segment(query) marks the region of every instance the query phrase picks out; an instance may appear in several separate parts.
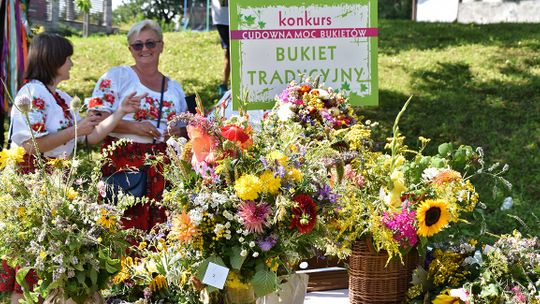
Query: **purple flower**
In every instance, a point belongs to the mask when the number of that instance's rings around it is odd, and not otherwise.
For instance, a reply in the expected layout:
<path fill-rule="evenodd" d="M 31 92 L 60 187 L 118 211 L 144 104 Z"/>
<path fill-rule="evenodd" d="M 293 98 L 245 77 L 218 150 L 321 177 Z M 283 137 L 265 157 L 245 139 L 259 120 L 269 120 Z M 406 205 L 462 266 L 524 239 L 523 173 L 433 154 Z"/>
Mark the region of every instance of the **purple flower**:
<path fill-rule="evenodd" d="M 285 168 L 283 166 L 279 165 L 278 165 L 276 174 L 277 173 L 282 179 L 285 175 Z"/>
<path fill-rule="evenodd" d="M 152 293 L 151 289 L 148 287 L 146 287 L 143 292 L 143 295 L 145 299 L 149 299 L 151 297 Z"/>
<path fill-rule="evenodd" d="M 266 170 L 268 167 L 268 163 L 265 157 L 261 155 L 259 159 L 260 161 L 263 165 Z"/>
<path fill-rule="evenodd" d="M 256 241 L 257 245 L 261 248 L 262 251 L 266 252 L 270 250 L 277 242 L 277 236 L 275 235 L 271 235 L 266 237 L 261 237 Z"/>
<path fill-rule="evenodd" d="M 316 197 L 319 201 L 323 201 L 326 200 L 334 204 L 339 196 L 338 194 L 334 193 L 332 193 L 332 189 L 329 185 L 325 184 L 321 187 L 319 187 Z"/>

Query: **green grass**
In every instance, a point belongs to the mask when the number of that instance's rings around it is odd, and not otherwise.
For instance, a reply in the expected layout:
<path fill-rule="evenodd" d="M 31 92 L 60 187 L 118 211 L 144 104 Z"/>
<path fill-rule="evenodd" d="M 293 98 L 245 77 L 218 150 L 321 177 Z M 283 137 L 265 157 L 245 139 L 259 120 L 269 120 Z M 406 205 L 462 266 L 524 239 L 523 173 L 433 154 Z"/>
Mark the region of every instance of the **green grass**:
<path fill-rule="evenodd" d="M 482 179 L 479 188 L 481 199 L 488 206 L 484 211 L 489 231 L 496 234 L 511 232 L 514 228 L 533 235 L 540 235 L 540 208 L 536 201 L 540 198 L 540 32 L 537 24 L 507 24 L 487 25 L 433 24 L 402 21 L 380 20 L 379 57 L 380 106 L 359 111 L 369 119 L 380 122 L 381 126 L 376 136 L 380 143 L 389 135 L 394 117 L 409 96 L 414 96 L 412 103 L 402 119 L 400 128 L 408 138 L 408 144 L 414 146 L 419 135 L 431 138 L 430 153 L 441 143 L 449 141 L 456 143 L 483 147 L 490 162 L 499 161 L 511 165 L 506 177 L 514 184 L 512 191 L 499 190 L 492 193 L 492 185 Z M 223 57 L 217 32 L 204 33 L 181 32 L 165 34 L 165 50 L 160 65 L 163 72 L 181 83 L 187 93 L 198 92 L 206 103 L 211 103 L 218 98 L 216 88 L 221 80 Z M 109 68 L 116 65 L 133 63 L 123 35 L 104 37 L 72 38 L 75 48 L 72 79 L 61 85 L 69 94 L 88 97 L 97 79 Z M 503 212 L 499 208 L 505 196 L 513 196 L 514 206 L 511 210 Z M 524 224 L 509 216 L 518 215 Z"/>

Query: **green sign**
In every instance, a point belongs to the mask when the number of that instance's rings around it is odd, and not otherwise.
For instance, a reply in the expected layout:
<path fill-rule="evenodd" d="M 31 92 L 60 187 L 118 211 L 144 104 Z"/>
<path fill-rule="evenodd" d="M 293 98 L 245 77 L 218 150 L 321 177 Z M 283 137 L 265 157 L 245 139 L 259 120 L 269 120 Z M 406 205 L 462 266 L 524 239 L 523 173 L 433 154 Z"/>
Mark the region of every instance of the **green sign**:
<path fill-rule="evenodd" d="M 237 110 L 240 98 L 247 92 L 247 109 L 271 109 L 274 104 L 274 98 L 293 80 L 300 82 L 302 75 L 313 78 L 318 77 L 324 85 L 347 94 L 352 105 L 378 105 L 377 40 L 377 0 L 343 0 L 339 2 L 306 0 L 230 0 L 229 6 L 230 12 L 231 58 L 233 101 L 233 107 Z"/>

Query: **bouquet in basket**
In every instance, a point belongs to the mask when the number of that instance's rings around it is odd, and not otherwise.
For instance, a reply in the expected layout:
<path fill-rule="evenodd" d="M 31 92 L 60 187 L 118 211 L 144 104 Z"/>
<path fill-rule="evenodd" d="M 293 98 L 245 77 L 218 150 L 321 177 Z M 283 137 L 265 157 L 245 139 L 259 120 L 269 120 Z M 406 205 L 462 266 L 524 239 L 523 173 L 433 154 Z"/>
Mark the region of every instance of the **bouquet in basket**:
<path fill-rule="evenodd" d="M 284 132 L 279 132 L 263 123 L 260 133 L 254 133 L 245 116 L 233 117 L 227 120 L 217 117 L 211 119 L 198 115 L 183 114 L 178 118 L 187 122 L 187 128 L 190 140 L 169 140 L 170 165 L 165 168 L 165 176 L 173 187 L 164 194 L 164 200 L 175 212 L 171 219 L 172 227 L 168 237 L 192 256 L 199 258 L 194 267 L 198 279 L 202 281 L 209 262 L 227 267 L 229 271 L 225 287 L 227 297 L 232 296 L 232 290 L 243 290 L 244 298 L 259 297 L 274 291 L 278 288 L 278 274 L 289 273 L 300 259 L 310 255 L 324 228 L 324 212 L 334 212 L 337 196 L 328 185 L 326 169 L 319 159 L 330 148 L 317 143 L 302 143 L 303 129 L 297 125 L 292 125 Z M 205 291 L 216 291 L 212 286 L 206 286 Z"/>
<path fill-rule="evenodd" d="M 347 149 L 357 151 L 360 155 L 346 165 L 344 175 L 348 177 L 336 186 L 342 194 L 336 230 L 328 246 L 328 252 L 344 258 L 350 254 L 353 243 L 360 238 L 367 237 L 371 239 L 376 250 L 385 250 L 390 257 L 400 256 L 414 248 L 424 249 L 428 238 L 437 234 L 453 223 L 461 221 L 464 215 L 473 211 L 479 202 L 479 198 L 471 181 L 471 177 L 479 173 L 484 172 L 507 183 L 500 175 L 507 170 L 506 166 L 498 173 L 492 168 L 483 171 L 483 154 L 481 149 L 475 150 L 467 145 L 454 148 L 450 143 L 439 145 L 438 154 L 429 156 L 422 153 L 429 140 L 420 136 L 421 147 L 417 152 L 404 145 L 404 137 L 399 133 L 398 122 L 409 101 L 397 116 L 394 128 L 394 136 L 390 138 L 386 146 L 392 154 L 371 152 L 355 142 L 369 142 L 369 133 L 350 128 L 343 136 Z"/>
<path fill-rule="evenodd" d="M 17 165 L 22 162 L 25 151 L 20 147 L 2 151 L 0 159 L 0 204 L 2 208 L 0 215 L 0 256 L 12 266 L 18 266 L 17 282 L 23 286 L 27 302 L 36 302 L 39 296 L 50 299 L 57 297 L 73 300 L 79 304 L 88 300 L 94 302 L 96 292 L 106 287 L 110 277 L 120 270 L 120 259 L 126 247 L 125 234 L 120 227 L 120 221 L 123 211 L 120 207 L 98 203 L 100 189 L 97 178 L 75 178 L 76 172 L 81 162 L 77 159 L 70 160 L 56 159 L 49 160 L 38 158 L 38 168 L 34 173 L 22 174 Z M 39 278 L 31 293 L 23 277 L 30 272 L 35 272 Z"/>

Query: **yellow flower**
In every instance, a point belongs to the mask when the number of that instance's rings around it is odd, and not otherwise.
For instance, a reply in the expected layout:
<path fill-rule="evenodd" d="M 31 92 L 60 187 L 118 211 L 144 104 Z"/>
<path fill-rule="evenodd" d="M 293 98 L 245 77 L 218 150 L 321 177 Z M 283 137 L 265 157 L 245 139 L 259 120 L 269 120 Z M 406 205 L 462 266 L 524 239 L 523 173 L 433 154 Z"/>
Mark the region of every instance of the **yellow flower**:
<path fill-rule="evenodd" d="M 172 239 L 175 239 L 187 244 L 187 243 L 191 242 L 193 238 L 198 232 L 197 228 L 191 220 L 190 216 L 184 211 L 173 219 L 173 226 L 170 233 L 168 237 Z"/>
<path fill-rule="evenodd" d="M 288 157 L 281 152 L 276 150 L 269 152 L 266 158 L 269 164 L 270 163 L 274 163 L 274 161 L 276 161 L 282 166 L 286 166 L 288 161 Z"/>
<path fill-rule="evenodd" d="M 456 297 L 449 295 L 449 290 L 445 290 L 435 298 L 432 302 L 432 304 L 458 304 L 463 303 L 460 299 L 459 297 Z"/>
<path fill-rule="evenodd" d="M 115 228 L 116 224 L 116 220 L 114 216 L 111 216 L 109 215 L 107 210 L 103 208 L 101 210 L 101 217 L 95 222 L 98 224 L 107 229 L 112 230 Z"/>
<path fill-rule="evenodd" d="M 298 169 L 293 167 L 294 168 L 289 168 L 287 171 L 287 177 L 291 179 L 296 182 L 300 182 L 302 181 L 304 177 L 303 172 Z"/>
<path fill-rule="evenodd" d="M 233 271 L 229 271 L 226 282 L 226 287 L 233 289 L 249 289 L 251 285 L 242 282 L 240 279 L 239 275 L 235 272 Z"/>
<path fill-rule="evenodd" d="M 254 200 L 258 198 L 259 194 L 262 190 L 263 185 L 258 177 L 253 175 L 244 175 L 236 180 L 235 185 L 236 194 L 240 199 L 245 200 Z"/>
<path fill-rule="evenodd" d="M 144 242 L 140 242 L 138 246 L 138 249 L 143 250 L 147 247 L 147 243 L 143 241 Z"/>
<path fill-rule="evenodd" d="M 389 204 L 394 207 L 399 207 L 401 203 L 401 195 L 404 191 L 408 190 L 407 189 L 404 182 L 404 176 L 403 172 L 396 170 L 394 170 L 391 175 L 390 178 L 393 185 L 392 191 L 391 191 L 389 199 Z"/>
<path fill-rule="evenodd" d="M 129 269 L 133 265 L 133 261 L 131 257 L 122 257 L 121 262 L 122 269 L 121 270 L 118 274 L 114 276 L 112 280 L 114 284 L 119 284 L 130 278 Z"/>
<path fill-rule="evenodd" d="M 281 180 L 280 176 L 274 177 L 274 173 L 268 170 L 262 174 L 259 178 L 262 184 L 263 192 L 264 192 L 272 194 L 276 194 L 278 192 L 281 185 Z"/>
<path fill-rule="evenodd" d="M 26 217 L 26 208 L 24 207 L 19 207 L 17 211 L 17 214 L 20 219 L 21 217 L 21 219 Z"/>
<path fill-rule="evenodd" d="M 448 209 L 448 204 L 442 200 L 437 200 L 429 199 L 422 202 L 417 211 L 418 231 L 418 235 L 422 236 L 427 237 L 431 236 L 439 232 L 449 223 L 450 217 L 450 213 Z"/>
<path fill-rule="evenodd" d="M 43 260 L 47 255 L 47 253 L 45 251 L 41 251 L 40 254 L 40 256 Z"/>
<path fill-rule="evenodd" d="M 163 275 L 159 274 L 160 275 L 155 276 L 151 282 L 150 282 L 149 287 L 153 293 L 167 287 L 167 281 L 165 277 Z"/>
<path fill-rule="evenodd" d="M 2 169 L 6 166 L 10 164 L 15 164 L 24 162 L 24 156 L 26 152 L 25 152 L 24 148 L 20 147 L 14 147 L 10 149 L 0 151 L 0 169 Z"/>
<path fill-rule="evenodd" d="M 66 196 L 69 200 L 73 200 L 78 196 L 78 192 L 76 191 L 71 187 L 66 191 Z"/>

